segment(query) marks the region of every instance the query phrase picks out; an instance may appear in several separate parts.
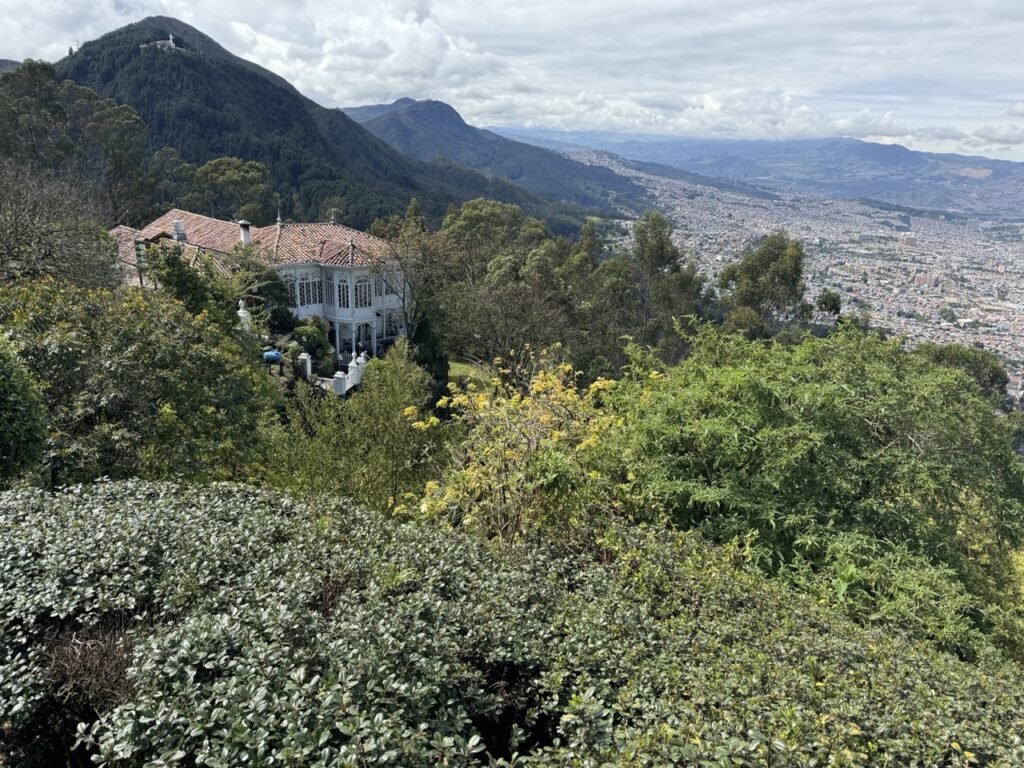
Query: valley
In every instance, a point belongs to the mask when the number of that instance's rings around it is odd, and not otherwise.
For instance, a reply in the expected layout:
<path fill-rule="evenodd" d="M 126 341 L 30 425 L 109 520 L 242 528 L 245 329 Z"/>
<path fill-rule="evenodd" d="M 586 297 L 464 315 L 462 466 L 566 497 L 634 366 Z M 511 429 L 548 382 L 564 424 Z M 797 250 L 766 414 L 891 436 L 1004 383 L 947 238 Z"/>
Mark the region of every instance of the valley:
<path fill-rule="evenodd" d="M 1011 391 L 1020 396 L 1024 361 L 1024 224 L 997 218 L 942 214 L 861 201 L 821 198 L 780 191 L 759 197 L 741 189 L 725 189 L 637 170 L 610 153 L 576 149 L 569 154 L 577 161 L 603 165 L 634 180 L 656 198 L 658 207 L 675 225 L 674 239 L 683 251 L 697 260 L 701 270 L 712 277 L 764 234 L 782 228 L 806 244 L 805 276 L 810 299 L 827 287 L 841 292 L 845 313 L 866 314 L 872 324 L 904 336 L 912 343 L 924 341 L 984 346 L 1006 360 L 1011 372 Z"/>

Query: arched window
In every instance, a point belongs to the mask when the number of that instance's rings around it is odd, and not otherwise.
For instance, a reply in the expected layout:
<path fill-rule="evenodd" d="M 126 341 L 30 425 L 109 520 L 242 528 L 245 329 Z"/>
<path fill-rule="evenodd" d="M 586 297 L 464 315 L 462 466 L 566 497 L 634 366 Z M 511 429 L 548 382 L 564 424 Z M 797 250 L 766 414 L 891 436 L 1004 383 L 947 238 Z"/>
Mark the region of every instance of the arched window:
<path fill-rule="evenodd" d="M 289 305 L 293 308 L 297 306 L 296 280 L 292 277 L 287 277 L 284 281 L 289 299 Z"/>
<path fill-rule="evenodd" d="M 299 306 L 307 306 L 311 305 L 322 304 L 323 300 L 322 291 L 322 282 L 318 279 L 314 279 L 308 275 L 303 275 L 299 277 L 298 286 L 298 292 Z"/>
<path fill-rule="evenodd" d="M 385 336 L 390 338 L 398 335 L 400 322 L 399 313 L 395 310 L 389 310 L 386 315 Z"/>
<path fill-rule="evenodd" d="M 348 278 L 344 278 L 338 282 L 338 292 L 337 297 L 339 308 L 347 309 L 350 307 L 349 288 Z"/>
<path fill-rule="evenodd" d="M 335 295 L 334 297 L 335 285 L 332 280 L 328 280 L 325 285 L 326 302 L 325 303 L 333 306 L 335 302 Z"/>
<path fill-rule="evenodd" d="M 357 279 L 355 287 L 355 306 L 357 309 L 370 307 L 372 302 L 371 291 L 371 282 L 370 278 L 365 276 Z"/>

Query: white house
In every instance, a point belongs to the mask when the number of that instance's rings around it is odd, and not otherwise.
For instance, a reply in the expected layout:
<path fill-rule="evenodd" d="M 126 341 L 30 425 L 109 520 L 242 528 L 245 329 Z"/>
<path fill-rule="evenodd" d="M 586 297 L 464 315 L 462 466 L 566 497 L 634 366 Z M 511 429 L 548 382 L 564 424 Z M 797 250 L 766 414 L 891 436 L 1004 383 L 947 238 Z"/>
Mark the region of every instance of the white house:
<path fill-rule="evenodd" d="M 239 244 L 252 244 L 262 259 L 275 268 L 288 288 L 293 310 L 301 320 L 317 314 L 328 323 L 331 344 L 339 355 L 364 350 L 376 355 L 379 347 L 404 334 L 403 277 L 393 258 L 393 250 L 387 241 L 345 226 L 326 223 L 283 223 L 257 228 L 245 221 L 230 222 L 177 209 L 173 209 L 140 230 L 120 226 L 110 232 L 118 244 L 121 265 L 126 281 L 144 283 L 144 264 L 140 265 L 145 246 L 167 239 L 179 243 L 186 253 L 228 254 Z"/>

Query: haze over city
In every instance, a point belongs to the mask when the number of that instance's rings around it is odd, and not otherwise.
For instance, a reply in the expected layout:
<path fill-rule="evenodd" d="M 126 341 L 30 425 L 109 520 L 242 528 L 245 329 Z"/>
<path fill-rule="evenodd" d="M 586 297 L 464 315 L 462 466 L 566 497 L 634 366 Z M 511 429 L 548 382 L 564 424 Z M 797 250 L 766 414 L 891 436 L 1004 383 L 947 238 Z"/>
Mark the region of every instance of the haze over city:
<path fill-rule="evenodd" d="M 526 0 L 514 4 L 460 0 L 389 0 L 377 3 L 311 1 L 298 3 L 239 2 L 201 3 L 184 0 L 119 0 L 26 3 L 0 2 L 1 57 L 57 60 L 77 45 L 150 14 L 170 15 L 203 29 L 232 52 L 272 70 L 327 107 L 388 101 L 403 96 L 438 99 L 454 105 L 472 124 L 608 130 L 726 138 L 776 138 L 848 136 L 930 150 L 1024 160 L 1024 96 L 1014 64 L 1024 29 L 1024 7 L 1007 0 L 967 4 L 949 0 L 904 2 L 821 0 L 769 3 L 746 0 L 626 3 L 621 0 L 551 3 Z"/>

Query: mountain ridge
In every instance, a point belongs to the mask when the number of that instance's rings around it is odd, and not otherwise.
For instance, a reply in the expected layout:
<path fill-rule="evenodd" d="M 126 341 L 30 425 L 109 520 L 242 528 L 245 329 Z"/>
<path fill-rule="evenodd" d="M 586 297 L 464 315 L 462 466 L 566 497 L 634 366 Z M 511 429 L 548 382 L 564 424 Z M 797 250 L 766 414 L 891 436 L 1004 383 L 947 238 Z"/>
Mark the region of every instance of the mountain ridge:
<path fill-rule="evenodd" d="M 540 196 L 609 212 L 621 207 L 637 212 L 650 203 L 643 189 L 628 179 L 603 167 L 584 164 L 553 151 L 510 139 L 466 123 L 454 107 L 441 101 L 403 98 L 391 103 L 341 109 L 377 137 L 405 155 L 425 162 L 443 158 L 466 165 L 489 176 L 502 178 Z"/>
<path fill-rule="evenodd" d="M 640 134 L 621 134 L 605 131 L 571 131 L 494 127 L 500 135 L 563 151 L 575 148 L 611 152 L 631 160 L 654 163 L 717 178 L 725 178 L 762 187 L 844 199 L 868 199 L 921 209 L 1007 217 L 1018 216 L 1024 205 L 1024 163 L 978 156 L 917 151 L 898 144 L 884 144 L 847 137 L 765 140 L 689 138 Z"/>
<path fill-rule="evenodd" d="M 224 155 L 265 163 L 286 216 L 322 217 L 328 209 L 339 210 L 345 222 L 365 229 L 374 219 L 401 212 L 414 196 L 431 219 L 437 222 L 451 204 L 482 196 L 519 204 L 530 214 L 546 219 L 555 231 L 577 231 L 584 213 L 552 204 L 513 185 L 449 164 L 419 162 L 403 156 L 339 111 L 318 105 L 273 72 L 232 54 L 207 35 L 177 19 L 155 15 L 113 31 L 83 45 L 57 64 L 58 78 L 69 79 L 119 103 L 132 105 L 149 128 L 149 149 L 173 148 L 184 161 L 198 165 Z M 175 45 L 155 43 L 168 40 L 173 35 Z"/>

